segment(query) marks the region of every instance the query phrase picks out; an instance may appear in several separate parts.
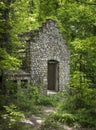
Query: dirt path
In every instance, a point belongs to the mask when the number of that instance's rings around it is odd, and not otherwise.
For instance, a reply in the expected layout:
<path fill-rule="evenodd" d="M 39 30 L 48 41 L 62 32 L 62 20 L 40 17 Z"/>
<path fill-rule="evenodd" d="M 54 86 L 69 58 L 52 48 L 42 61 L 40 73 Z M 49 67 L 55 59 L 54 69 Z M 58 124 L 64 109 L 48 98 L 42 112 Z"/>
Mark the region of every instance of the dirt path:
<path fill-rule="evenodd" d="M 27 125 L 31 125 L 33 129 L 31 130 L 37 130 L 44 122 L 45 117 L 49 115 L 50 113 L 55 112 L 55 109 L 52 107 L 44 107 L 42 113 L 37 115 L 33 114 L 30 116 L 28 116 L 30 117 L 23 121 L 22 122 Z"/>
<path fill-rule="evenodd" d="M 42 113 L 43 114 L 34 115 L 34 114 L 30 116 L 30 117 L 23 121 L 24 124 L 29 125 L 32 127 L 32 130 L 39 130 L 40 127 L 42 127 L 40 126 L 44 124 L 44 121 L 47 116 L 51 113 L 55 112 L 57 110 L 53 107 L 44 107 Z M 64 127 L 63 125 L 64 130 L 73 130 L 73 129 L 69 127 L 64 125 Z M 61 129 L 60 128 L 60 130 L 61 130 Z"/>
<path fill-rule="evenodd" d="M 44 122 L 47 116 L 51 113 L 56 112 L 56 109 L 53 107 L 44 107 L 41 113 L 42 114 L 35 115 L 37 114 L 33 114 L 29 116 L 26 120 L 22 121 L 25 125 L 31 126 L 31 129 L 29 130 L 40 130 L 42 129 L 40 129 L 43 124 L 44 126 Z M 96 130 L 94 128 L 92 129 L 93 128 L 90 129 L 86 128 L 88 129 L 82 128 L 77 128 L 79 129 L 71 127 L 64 125 L 63 124 L 60 128 L 56 129 L 51 129 L 47 128 L 49 129 L 44 128 L 46 129 L 43 128 L 42 130 Z"/>

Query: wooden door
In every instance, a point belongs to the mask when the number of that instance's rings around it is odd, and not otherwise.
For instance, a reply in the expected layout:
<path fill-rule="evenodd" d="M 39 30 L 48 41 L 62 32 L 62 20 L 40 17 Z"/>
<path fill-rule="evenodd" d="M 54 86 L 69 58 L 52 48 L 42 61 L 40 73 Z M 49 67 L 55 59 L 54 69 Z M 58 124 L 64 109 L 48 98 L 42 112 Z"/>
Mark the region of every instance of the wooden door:
<path fill-rule="evenodd" d="M 56 61 L 49 61 L 48 64 L 48 90 L 50 90 L 57 91 L 58 87 L 57 84 L 58 86 L 58 66 L 57 68 L 58 64 Z"/>

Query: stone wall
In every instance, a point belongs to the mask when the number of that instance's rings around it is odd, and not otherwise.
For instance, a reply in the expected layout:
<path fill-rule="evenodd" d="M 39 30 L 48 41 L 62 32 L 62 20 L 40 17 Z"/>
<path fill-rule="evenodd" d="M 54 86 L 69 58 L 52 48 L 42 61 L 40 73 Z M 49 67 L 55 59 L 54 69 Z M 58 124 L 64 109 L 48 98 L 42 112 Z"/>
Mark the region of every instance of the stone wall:
<path fill-rule="evenodd" d="M 48 82 L 48 61 L 51 60 L 55 60 L 59 62 L 59 90 L 61 90 L 65 89 L 68 84 L 69 80 L 69 76 L 70 66 L 69 62 L 70 58 L 70 53 L 69 48 L 66 42 L 63 38 L 59 30 L 57 23 L 53 20 L 47 20 L 47 21 L 38 31 L 30 32 L 29 38 L 27 42 L 27 56 L 26 60 L 27 64 L 27 71 L 28 69 L 31 75 L 31 78 L 33 83 L 36 84 L 42 83 L 44 86 L 45 91 L 47 90 Z"/>

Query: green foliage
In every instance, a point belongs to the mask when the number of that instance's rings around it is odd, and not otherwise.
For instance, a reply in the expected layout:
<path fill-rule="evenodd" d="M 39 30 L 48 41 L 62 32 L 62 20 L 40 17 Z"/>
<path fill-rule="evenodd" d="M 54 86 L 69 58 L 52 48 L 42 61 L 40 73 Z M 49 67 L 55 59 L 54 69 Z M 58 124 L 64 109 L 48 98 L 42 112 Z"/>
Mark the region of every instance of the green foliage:
<path fill-rule="evenodd" d="M 40 94 L 39 87 L 31 85 L 29 86 L 27 86 L 27 88 L 23 86 L 23 88 L 19 88 L 16 95 L 17 99 L 16 103 L 20 110 L 25 111 L 23 112 L 35 113 L 39 113 L 41 109 L 41 107 L 37 105 L 39 100 L 39 94 L 40 96 L 39 92 Z"/>
<path fill-rule="evenodd" d="M 56 103 L 57 99 L 56 100 L 56 95 L 50 95 L 40 94 L 39 97 L 38 104 L 37 102 L 38 106 L 40 103 L 40 105 L 49 106 L 54 106 L 58 103 Z"/>
<path fill-rule="evenodd" d="M 56 118 L 61 121 L 65 123 L 70 123 L 75 121 L 80 123 L 81 125 L 88 126 L 94 126 L 96 120 L 94 116 L 96 113 L 96 98 L 95 94 L 96 92 L 95 87 L 96 89 L 96 50 L 96 17 L 95 0 L 66 0 L 17 0 L 11 1 L 13 0 L 1 0 L 0 3 L 0 74 L 3 69 L 16 69 L 20 68 L 21 64 L 20 58 L 24 58 L 25 45 L 25 41 L 23 42 L 20 41 L 20 35 L 25 32 L 32 30 L 38 29 L 45 20 L 49 18 L 55 19 L 58 23 L 62 34 L 69 43 L 71 51 L 71 76 L 72 78 L 69 89 L 67 93 L 59 93 L 62 95 L 54 96 L 49 96 L 43 95 L 37 87 L 29 86 L 28 89 L 20 89 L 17 94 L 13 92 L 15 92 L 14 88 L 16 87 L 13 83 L 8 85 L 8 90 L 12 95 L 0 95 L 0 107 L 6 104 L 10 104 L 11 100 L 17 104 L 19 108 L 25 111 L 31 111 L 35 113 L 38 109 L 37 105 L 51 105 L 56 106 L 56 101 L 60 105 L 60 109 L 59 109 L 61 113 L 57 113 Z M 52 125 L 51 120 L 45 126 Z M 57 125 L 54 122 L 53 125 Z M 61 99 L 61 103 L 59 102 Z"/>
<path fill-rule="evenodd" d="M 48 0 L 41 0 L 39 8 L 40 12 L 39 13 L 39 20 L 45 19 L 47 15 L 47 18 L 49 16 L 53 16 L 57 15 L 57 10 L 59 7 L 59 1 L 57 0 L 50 0 L 52 1 Z"/>
<path fill-rule="evenodd" d="M 65 113 L 54 113 L 53 116 L 54 120 L 58 120 L 56 121 L 69 125 L 73 125 L 73 124 L 75 121 L 75 116 L 69 113 L 63 112 Z"/>
<path fill-rule="evenodd" d="M 21 62 L 18 60 L 16 55 L 14 55 L 16 56 L 12 55 L 12 53 L 14 47 L 12 45 L 12 32 L 11 34 L 12 30 L 12 26 L 10 16 L 10 11 L 11 1 L 6 0 L 6 1 L 1 0 L 0 5 L 0 70 L 7 69 L 16 69 L 20 67 Z"/>
<path fill-rule="evenodd" d="M 2 59 L 0 62 L 0 69 L 9 69 L 13 70 L 14 69 L 18 69 L 20 67 L 21 61 L 12 56 L 7 53 L 5 49 L 1 49 L 0 47 L 0 59 Z"/>
<path fill-rule="evenodd" d="M 40 130 L 62 130 L 60 129 L 64 130 L 64 129 L 60 123 L 55 120 L 54 121 L 53 115 L 49 115 L 46 119 L 44 123 L 41 127 Z"/>
<path fill-rule="evenodd" d="M 32 1 L 28 0 L 24 0 L 20 1 L 16 0 L 15 2 L 11 4 L 11 10 L 10 15 L 12 22 L 13 30 L 12 30 L 14 34 L 15 32 L 15 37 L 17 34 L 21 34 L 22 32 L 29 31 L 30 30 L 30 26 L 32 26 L 32 23 L 33 25 L 35 21 L 36 23 L 35 17 L 36 19 L 35 13 L 34 15 L 30 13 L 30 9 L 33 7 L 30 7 L 30 2 Z"/>
<path fill-rule="evenodd" d="M 9 106 L 4 106 L 5 110 L 5 112 L 2 116 L 5 121 L 5 125 L 4 123 L 5 127 L 4 125 L 5 129 L 8 128 L 14 128 L 14 126 L 22 120 L 26 119 L 25 118 L 24 114 L 22 112 L 18 111 L 17 107 L 13 104 Z"/>
<path fill-rule="evenodd" d="M 75 1 L 65 1 L 61 3 L 61 7 L 58 10 L 58 16 L 57 14 L 58 20 L 59 18 L 62 24 L 62 27 L 66 29 L 65 30 L 66 36 L 67 36 L 69 41 L 72 40 L 74 40 L 74 38 L 81 38 L 81 39 L 86 37 L 92 35 L 92 33 L 94 33 L 95 16 L 95 13 L 94 6 L 86 5 L 78 3 Z"/>
<path fill-rule="evenodd" d="M 95 77 L 96 73 L 95 69 L 96 67 L 95 58 L 96 44 L 95 46 L 96 42 L 96 38 L 94 37 L 90 37 L 88 38 L 83 40 L 77 39 L 73 41 L 75 42 L 71 42 L 71 46 L 73 51 L 72 53 L 72 57 L 71 62 L 72 68 L 71 70 L 73 75 L 75 70 L 75 72 L 79 70 L 80 71 L 84 73 L 85 77 L 89 80 L 90 80 L 90 81 L 92 85 L 89 87 L 93 86 L 91 87 L 95 87 L 96 81 Z"/>
<path fill-rule="evenodd" d="M 17 103 L 20 109 L 21 110 L 25 111 L 29 111 L 33 113 L 37 113 L 40 112 L 41 108 L 41 106 L 56 106 L 59 99 L 59 96 L 53 95 L 46 95 L 41 92 L 41 87 L 43 86 L 37 86 L 31 85 L 26 88 L 24 89 L 23 90 L 24 86 L 20 89 L 19 90 L 17 94 Z"/>
<path fill-rule="evenodd" d="M 69 121 L 74 124 L 74 122 L 78 122 L 81 126 L 86 126 L 86 127 L 90 126 L 91 127 L 95 127 L 96 121 L 94 114 L 95 116 L 96 114 L 96 95 L 95 97 L 96 90 L 91 88 L 90 85 L 90 81 L 89 81 L 82 76 L 85 76 L 81 73 L 79 72 L 75 74 L 74 75 L 70 84 L 70 86 L 68 92 L 65 94 L 67 95 L 66 98 L 63 99 L 59 107 L 58 115 L 59 113 L 63 113 L 65 114 L 64 116 L 64 122 L 65 120 L 68 124 L 70 122 L 67 122 Z M 67 116 L 71 117 L 69 116 L 71 114 L 74 120 L 71 120 L 71 118 L 67 121 L 66 118 L 65 118 L 66 113 L 70 114 Z M 60 115 L 60 121 L 63 117 L 61 115 L 63 114 Z M 79 81 L 82 80 L 82 82 Z"/>
<path fill-rule="evenodd" d="M 76 118 L 76 120 L 81 126 L 86 127 L 94 127 L 95 129 L 96 125 L 96 120 L 95 116 L 96 114 L 96 110 L 93 109 L 95 108 L 90 108 L 92 107 L 88 108 L 83 108 L 78 110 L 75 116 Z"/>

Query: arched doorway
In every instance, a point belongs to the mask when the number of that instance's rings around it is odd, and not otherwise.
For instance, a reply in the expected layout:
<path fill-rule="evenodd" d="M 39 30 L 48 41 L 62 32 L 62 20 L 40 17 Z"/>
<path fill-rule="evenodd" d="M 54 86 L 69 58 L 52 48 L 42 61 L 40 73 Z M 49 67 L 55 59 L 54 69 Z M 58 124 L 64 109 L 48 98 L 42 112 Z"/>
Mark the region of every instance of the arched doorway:
<path fill-rule="evenodd" d="M 49 60 L 48 63 L 48 90 L 57 91 L 59 90 L 59 62 L 55 60 Z"/>

